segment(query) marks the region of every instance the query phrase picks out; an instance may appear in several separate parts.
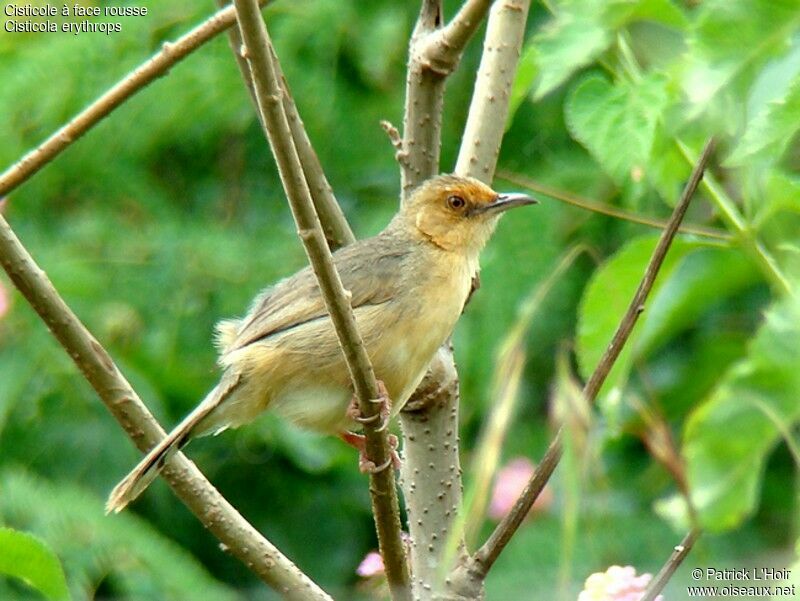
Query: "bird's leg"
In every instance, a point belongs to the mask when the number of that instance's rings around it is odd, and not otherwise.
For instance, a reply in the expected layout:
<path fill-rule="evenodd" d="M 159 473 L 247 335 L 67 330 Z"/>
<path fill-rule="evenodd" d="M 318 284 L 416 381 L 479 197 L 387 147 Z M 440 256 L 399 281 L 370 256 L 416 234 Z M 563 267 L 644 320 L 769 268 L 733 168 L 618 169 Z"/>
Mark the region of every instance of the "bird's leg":
<path fill-rule="evenodd" d="M 359 468 L 362 473 L 375 473 L 383 470 L 392 465 L 399 470 L 401 463 L 400 458 L 397 452 L 398 440 L 395 435 L 389 435 L 388 440 L 390 448 L 390 457 L 382 466 L 377 466 L 366 456 L 366 440 L 364 435 L 347 431 L 340 434 L 340 438 L 346 443 L 359 451 Z M 372 423 L 380 420 L 380 426 L 375 430 L 379 432 L 384 430 L 388 427 L 391 411 L 391 402 L 384 383 L 378 379 L 379 397 L 376 399 L 370 399 L 371 403 L 380 404 L 380 410 L 375 414 L 368 417 L 363 417 L 359 406 L 358 398 L 354 395 L 348 408 L 348 416 L 358 423 L 365 424 Z"/>
<path fill-rule="evenodd" d="M 359 451 L 359 469 L 361 473 L 376 473 L 388 468 L 390 465 L 399 470 L 401 465 L 401 461 L 397 451 L 398 444 L 399 444 L 397 436 L 390 434 L 388 439 L 390 450 L 390 457 L 386 462 L 379 466 L 367 458 L 366 451 L 366 439 L 364 435 L 355 433 L 348 431 L 339 434 L 340 439 L 350 446 Z"/>

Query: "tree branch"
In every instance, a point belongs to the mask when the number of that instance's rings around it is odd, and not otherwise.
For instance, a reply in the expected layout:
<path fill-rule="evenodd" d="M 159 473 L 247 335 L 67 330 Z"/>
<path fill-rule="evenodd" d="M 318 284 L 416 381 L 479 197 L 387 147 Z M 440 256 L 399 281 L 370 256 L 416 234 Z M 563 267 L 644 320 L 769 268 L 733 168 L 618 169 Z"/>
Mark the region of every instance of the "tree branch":
<path fill-rule="evenodd" d="M 442 104 L 446 77 L 455 70 L 466 45 L 485 15 L 492 0 L 466 0 L 452 21 L 442 28 L 442 0 L 423 0 L 421 10 L 410 41 L 403 129 L 403 154 L 404 160 L 400 162 L 402 197 L 404 201 L 413 189 L 427 179 L 438 173 L 441 142 L 441 128 Z"/>
<path fill-rule="evenodd" d="M 377 415 L 380 407 L 369 401 L 380 397 L 376 379 L 364 345 L 357 328 L 348 293 L 344 289 L 335 267 L 320 224 L 293 139 L 282 99 L 283 93 L 273 59 L 272 46 L 255 0 L 235 0 L 240 28 L 252 76 L 261 117 L 301 239 L 317 279 L 349 369 L 362 414 L 366 417 Z M 392 595 L 396 599 L 410 599 L 409 576 L 401 537 L 397 495 L 393 470 L 383 469 L 370 475 L 370 490 L 379 543 Z M 391 455 L 386 432 L 377 424 L 365 423 L 367 458 L 379 467 L 390 461 Z"/>
<path fill-rule="evenodd" d="M 452 20 L 443 28 L 437 30 L 426 37 L 420 49 L 421 58 L 426 61 L 431 69 L 443 75 L 453 72 L 457 67 L 466 45 L 481 23 L 494 0 L 466 0 Z"/>
<path fill-rule="evenodd" d="M 411 543 L 410 560 L 412 567 L 412 588 L 415 600 L 433 599 L 440 591 L 439 583 L 443 581 L 447 571 L 440 559 L 446 556 L 451 524 L 456 517 L 462 502 L 461 472 L 458 439 L 459 383 L 451 349 L 446 345 L 439 349 L 424 379 L 400 414 L 405 443 L 401 473 Z M 458 547 L 459 560 L 467 556 L 463 544 Z"/>
<path fill-rule="evenodd" d="M 0 214 L 0 262 L 10 278 L 67 352 L 114 417 L 142 452 L 146 452 L 165 437 L 165 433 L 119 370 L 107 352 L 89 332 L 61 298 L 45 274 L 21 244 L 4 218 Z M 299 601 L 329 601 L 330 597 L 313 582 L 239 514 L 233 506 L 212 486 L 195 465 L 179 452 L 168 462 L 163 474 L 167 482 L 181 500 L 210 531 L 224 544 L 225 548 L 265 582 L 287 598 Z"/>
<path fill-rule="evenodd" d="M 482 57 L 476 80 L 466 126 L 455 169 L 456 173 L 471 175 L 486 182 L 492 182 L 509 108 L 509 98 L 524 36 L 530 0 L 504 0 L 494 4 L 490 13 Z"/>
<path fill-rule="evenodd" d="M 462 532 L 451 548 L 447 545 L 457 517 L 453 507 L 460 507 L 462 492 L 458 429 L 457 418 L 458 401 L 457 386 L 440 383 L 433 396 L 423 389 L 415 392 L 408 406 L 400 415 L 405 441 L 405 454 L 403 486 L 410 517 L 409 527 L 412 543 L 411 561 L 415 597 L 421 600 L 459 598 L 447 577 L 452 550 L 456 550 L 457 565 L 464 565 L 467 557 Z M 502 78 L 494 87 L 498 89 L 511 85 L 522 40 L 529 0 L 505 0 L 496 4 L 490 14 L 482 65 L 491 63 L 494 68 L 483 70 L 476 85 L 476 94 L 481 86 L 480 78 Z M 425 84 L 435 90 L 445 74 L 430 69 L 430 62 L 418 61 L 416 66 L 424 69 L 417 87 L 410 86 L 407 91 L 404 149 L 411 154 L 408 158 L 411 165 L 427 165 L 432 174 L 438 170 L 438 136 L 435 142 L 436 164 L 429 163 L 434 147 L 427 147 L 428 154 L 422 157 L 413 155 L 423 149 L 410 148 L 405 144 L 409 134 L 409 110 L 420 110 L 420 105 L 426 97 Z M 484 13 L 490 4 L 468 0 L 448 27 L 453 31 L 463 27 L 455 23 L 474 17 L 481 9 Z M 443 347 L 430 367 L 434 372 L 447 373 L 455 368 L 451 349 Z M 497 155 L 504 128 L 504 119 L 488 125 L 496 130 L 487 134 L 486 146 Z M 468 119 L 492 118 L 492 114 L 473 101 Z M 491 181 L 493 173 L 479 172 L 470 165 L 460 173 Z M 422 477 L 413 478 L 418 473 L 436 474 L 422 495 L 418 490 Z M 504 47 L 500 64 L 485 57 L 500 45 Z M 467 130 L 462 141 L 462 146 L 476 146 L 475 133 Z M 515 52 L 507 40 L 493 37 L 501 34 L 519 42 Z M 508 104 L 508 91 L 498 95 L 497 104 Z M 501 8 L 507 4 L 514 6 L 524 3 L 524 11 Z M 442 32 L 446 29 L 424 33 L 429 41 Z M 465 44 L 470 35 L 463 35 L 452 42 Z M 496 24 L 498 20 L 511 22 L 501 28 Z M 404 194 L 408 191 L 406 187 L 412 179 L 404 178 Z M 482 593 L 482 581 L 478 587 L 479 593 L 470 598 L 478 598 Z M 423 128 L 424 124 L 411 120 L 411 124 Z M 437 107 L 431 103 L 426 109 L 433 112 Z M 410 94 L 421 92 L 420 97 L 412 98 Z M 478 21 L 472 20 L 470 27 L 477 27 Z M 508 11 L 514 12 L 514 18 L 509 18 Z M 413 56 L 408 73 L 414 65 Z M 412 38 L 412 51 L 416 45 Z"/>
<path fill-rule="evenodd" d="M 157 78 L 165 74 L 171 67 L 218 34 L 233 25 L 235 21 L 235 10 L 230 6 L 219 11 L 207 20 L 174 42 L 164 42 L 162 49 L 117 83 L 36 148 L 30 152 L 0 175 L 0 197 L 7 195 L 10 191 L 27 180 L 121 104 Z M 260 4 L 264 4 L 269 0 L 260 0 Z"/>
<path fill-rule="evenodd" d="M 636 292 L 614 335 L 603 356 L 585 386 L 583 392 L 588 402 L 592 402 L 595 398 L 628 338 L 639 316 L 644 310 L 644 304 L 690 202 L 702 178 L 714 147 L 714 142 L 711 138 L 706 144 L 702 153 L 664 231 L 663 231 Z M 504 518 L 481 548 L 452 575 L 458 587 L 469 591 L 475 584 L 483 581 L 494 563 L 515 533 L 558 464 L 562 450 L 562 429 L 559 429 L 534 474 L 509 514 Z"/>
<path fill-rule="evenodd" d="M 324 230 L 329 248 L 333 250 L 351 243 L 355 241 L 355 237 L 334 195 L 331 187 L 325 175 L 318 157 L 311 143 L 276 56 L 272 53 L 273 66 L 283 89 L 282 99 L 294 142 L 311 195 L 314 206 Z M 242 54 L 243 42 L 238 28 L 229 28 L 228 33 L 229 44 L 256 111 L 257 117 L 261 119 L 250 69 L 246 59 Z M 217 5 L 224 5 L 226 0 L 217 0 Z"/>
<path fill-rule="evenodd" d="M 640 601 L 654 601 L 658 595 L 664 588 L 669 580 L 691 550 L 702 532 L 698 528 L 693 528 L 687 534 L 679 545 L 675 547 L 670 557 L 656 576 L 649 584 L 646 589 Z"/>

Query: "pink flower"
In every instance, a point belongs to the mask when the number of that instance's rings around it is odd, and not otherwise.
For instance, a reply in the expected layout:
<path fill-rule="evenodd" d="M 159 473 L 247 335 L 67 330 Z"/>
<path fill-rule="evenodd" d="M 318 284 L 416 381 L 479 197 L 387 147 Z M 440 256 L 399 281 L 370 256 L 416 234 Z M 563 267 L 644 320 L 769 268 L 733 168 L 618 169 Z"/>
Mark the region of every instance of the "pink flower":
<path fill-rule="evenodd" d="M 356 570 L 356 574 L 364 578 L 369 578 L 375 576 L 384 574 L 384 565 L 381 555 L 376 551 L 370 551 L 364 558 Z"/>
<path fill-rule="evenodd" d="M 524 457 L 516 457 L 499 470 L 495 483 L 488 511 L 489 518 L 496 520 L 500 520 L 509 512 L 525 487 L 535 470 L 535 465 L 528 459 Z M 545 510 L 552 504 L 553 498 L 552 489 L 546 485 L 531 509 L 531 512 Z"/>
<path fill-rule="evenodd" d="M 0 281 L 0 318 L 2 318 L 8 311 L 10 307 L 10 299 L 8 293 L 6 289 Z"/>
<path fill-rule="evenodd" d="M 640 601 L 652 577 L 648 572 L 637 577 L 635 568 L 631 566 L 624 567 L 613 565 L 608 568 L 606 572 L 592 574 L 586 579 L 583 590 L 578 597 L 578 601 Z M 658 595 L 655 601 L 663 601 L 663 595 Z"/>

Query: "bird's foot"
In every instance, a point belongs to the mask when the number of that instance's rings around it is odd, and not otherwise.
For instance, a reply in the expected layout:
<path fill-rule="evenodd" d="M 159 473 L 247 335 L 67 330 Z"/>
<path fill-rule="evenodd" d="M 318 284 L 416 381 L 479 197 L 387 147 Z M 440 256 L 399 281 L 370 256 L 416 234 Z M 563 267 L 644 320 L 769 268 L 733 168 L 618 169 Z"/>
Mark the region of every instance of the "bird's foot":
<path fill-rule="evenodd" d="M 375 413 L 365 417 L 361 411 L 358 399 L 354 394 L 347 411 L 348 417 L 361 424 L 372 424 L 378 421 L 381 423 L 376 429 L 377 433 L 385 430 L 388 426 L 390 418 L 392 404 L 385 385 L 381 380 L 377 380 L 379 394 L 378 398 L 369 400 L 370 403 L 380 405 L 379 410 Z"/>
<path fill-rule="evenodd" d="M 390 434 L 388 440 L 390 451 L 390 457 L 382 465 L 378 466 L 366 456 L 366 436 L 346 431 L 338 436 L 346 443 L 359 451 L 359 469 L 361 473 L 375 474 L 392 466 L 399 471 L 402 462 L 397 452 L 398 443 L 399 444 L 397 436 Z"/>

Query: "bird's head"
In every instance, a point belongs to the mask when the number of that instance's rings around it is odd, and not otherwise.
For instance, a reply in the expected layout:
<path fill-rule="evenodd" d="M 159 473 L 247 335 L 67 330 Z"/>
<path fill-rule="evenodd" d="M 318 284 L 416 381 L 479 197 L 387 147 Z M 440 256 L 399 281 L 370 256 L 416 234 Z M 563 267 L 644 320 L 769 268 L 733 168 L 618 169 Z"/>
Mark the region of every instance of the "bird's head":
<path fill-rule="evenodd" d="M 535 199 L 522 194 L 496 192 L 483 183 L 473 178 L 453 175 L 440 175 L 426 181 L 417 188 L 402 208 L 399 216 L 403 225 L 442 249 L 476 257 L 491 236 L 500 217 L 507 209 L 537 203 Z"/>

